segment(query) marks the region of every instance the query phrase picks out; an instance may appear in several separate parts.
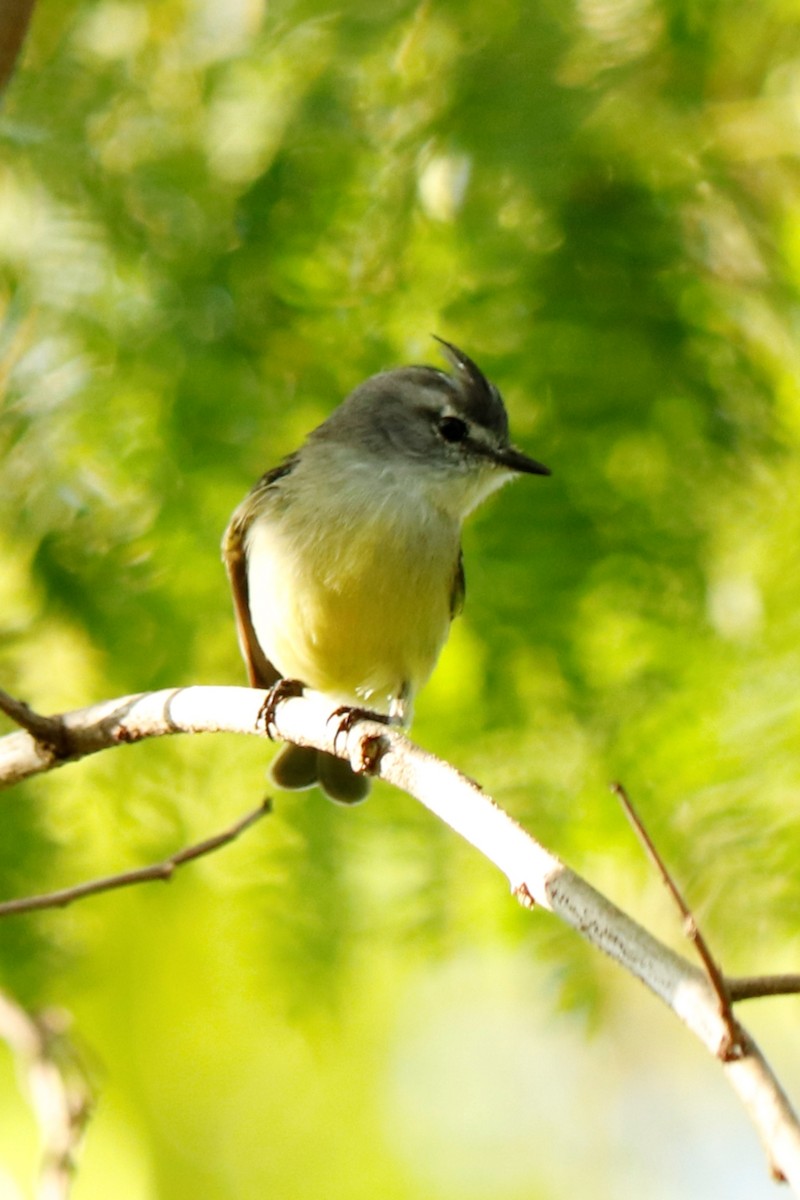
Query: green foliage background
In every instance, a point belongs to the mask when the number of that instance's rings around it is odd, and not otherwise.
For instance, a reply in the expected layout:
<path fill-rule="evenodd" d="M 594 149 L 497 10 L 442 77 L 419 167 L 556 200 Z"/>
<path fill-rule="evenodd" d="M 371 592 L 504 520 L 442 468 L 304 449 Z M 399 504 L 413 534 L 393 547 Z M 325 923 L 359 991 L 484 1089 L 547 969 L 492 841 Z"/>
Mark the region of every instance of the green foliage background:
<path fill-rule="evenodd" d="M 675 923 L 605 787 L 623 778 L 731 971 L 791 969 L 798 960 L 799 533 L 800 9 L 780 0 L 575 0 L 349 3 L 176 0 L 42 0 L 0 120 L 0 673 L 4 687 L 48 712 L 154 686 L 243 680 L 217 545 L 229 513 L 248 487 L 367 374 L 392 364 L 438 360 L 430 331 L 459 342 L 504 390 L 517 442 L 553 467 L 553 480 L 521 480 L 479 514 L 466 533 L 467 607 L 418 709 L 415 737 L 475 777 L 530 829 L 645 922 L 673 939 Z M 610 1195 L 661 1195 L 641 1145 L 665 1148 L 671 1126 L 658 1107 L 672 1089 L 722 1086 L 684 1045 L 664 1052 L 655 1007 L 544 915 L 519 912 L 492 871 L 405 798 L 377 787 L 368 806 L 341 812 L 314 794 L 277 798 L 275 815 L 237 846 L 158 887 L 0 925 L 0 966 L 6 985 L 28 1005 L 65 1005 L 99 1064 L 102 1091 L 75 1197 L 395 1197 Z M 264 746 L 214 738 L 124 748 L 20 788 L 5 800 L 0 892 L 24 895 L 152 860 L 221 827 L 253 804 L 264 789 Z M 0 1192 L 31 1170 L 35 1141 L 7 1069 Z M 800 1083 L 796 1007 L 778 1001 L 762 1021 L 775 1058 Z M 739 1138 L 739 1116 L 714 1094 L 694 1124 Z M 688 1149 L 689 1175 L 665 1159 L 665 1195 L 693 1196 L 703 1173 Z M 713 1169 L 731 1170 L 730 1197 L 744 1168 L 720 1150 Z"/>

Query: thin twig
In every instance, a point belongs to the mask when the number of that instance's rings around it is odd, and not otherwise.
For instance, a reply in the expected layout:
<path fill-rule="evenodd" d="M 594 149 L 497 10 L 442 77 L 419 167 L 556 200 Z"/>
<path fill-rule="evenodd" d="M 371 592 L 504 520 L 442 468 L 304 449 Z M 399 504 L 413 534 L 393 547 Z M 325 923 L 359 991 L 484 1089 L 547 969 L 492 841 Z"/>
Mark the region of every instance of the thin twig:
<path fill-rule="evenodd" d="M 52 908 L 64 907 L 85 897 L 129 886 L 156 881 L 169 881 L 177 868 L 188 862 L 209 854 L 235 840 L 258 820 L 271 811 L 271 800 L 267 797 L 259 807 L 246 815 L 228 829 L 201 842 L 182 849 L 161 862 L 100 878 L 48 893 L 0 902 L 0 917 Z"/>
<path fill-rule="evenodd" d="M 740 977 L 726 977 L 726 985 L 732 1002 L 764 997 L 773 997 L 800 993 L 800 974 L 788 973 L 782 974 Z"/>
<path fill-rule="evenodd" d="M 36 737 L 45 730 L 51 731 L 57 722 L 34 711 L 24 702 L 12 696 L 0 688 L 0 709 L 16 723 Z"/>
<path fill-rule="evenodd" d="M 741 1031 L 732 1009 L 732 1002 L 727 983 L 719 966 L 714 958 L 693 914 L 636 811 L 624 786 L 619 781 L 611 784 L 611 790 L 618 798 L 629 821 L 652 864 L 656 869 L 682 916 L 684 934 L 695 947 L 718 1001 L 720 1014 L 726 1024 L 731 1041 L 728 1053 L 735 1053 L 741 1038 Z"/>
<path fill-rule="evenodd" d="M 37 743 L 60 758 L 68 758 L 70 751 L 70 740 L 63 720 L 59 717 L 50 717 L 37 713 L 23 701 L 17 699 L 0 689 L 0 710 L 34 738 Z"/>

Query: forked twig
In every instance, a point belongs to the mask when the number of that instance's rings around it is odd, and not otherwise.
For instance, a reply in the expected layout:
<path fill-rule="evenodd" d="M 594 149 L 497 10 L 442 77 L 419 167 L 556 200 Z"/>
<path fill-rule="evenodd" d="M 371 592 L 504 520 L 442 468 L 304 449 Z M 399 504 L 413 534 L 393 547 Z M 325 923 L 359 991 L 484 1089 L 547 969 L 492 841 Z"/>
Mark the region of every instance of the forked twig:
<path fill-rule="evenodd" d="M 800 974 L 792 973 L 734 977 L 725 976 L 713 956 L 692 912 L 689 908 L 633 806 L 627 791 L 620 782 L 611 784 L 611 790 L 617 795 L 630 822 L 650 859 L 655 866 L 681 913 L 685 935 L 695 946 L 720 1004 L 720 1013 L 727 1022 L 729 1017 L 738 1029 L 731 1009 L 732 1004 L 743 1000 L 800 993 Z"/>
<path fill-rule="evenodd" d="M 68 757 L 68 739 L 66 729 L 59 717 L 49 717 L 38 713 L 23 701 L 18 700 L 0 688 L 0 709 L 21 728 L 27 731 L 40 745 L 62 757 Z"/>
<path fill-rule="evenodd" d="M 737 1055 L 741 1044 L 742 1031 L 733 1013 L 731 995 L 727 982 L 704 937 L 693 914 L 636 811 L 624 786 L 619 782 L 614 782 L 610 788 L 618 798 L 628 819 L 647 855 L 669 892 L 682 917 L 683 931 L 688 940 L 694 945 L 718 1002 L 720 1014 L 728 1031 L 730 1043 L 724 1050 L 725 1055 Z"/>

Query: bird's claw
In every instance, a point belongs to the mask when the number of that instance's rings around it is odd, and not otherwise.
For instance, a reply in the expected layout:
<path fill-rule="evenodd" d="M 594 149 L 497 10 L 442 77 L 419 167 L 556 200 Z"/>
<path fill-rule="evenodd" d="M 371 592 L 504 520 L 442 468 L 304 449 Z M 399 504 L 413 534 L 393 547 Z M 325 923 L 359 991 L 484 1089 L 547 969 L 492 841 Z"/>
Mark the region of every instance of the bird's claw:
<path fill-rule="evenodd" d="M 331 714 L 329 720 L 338 722 L 333 741 L 334 751 L 338 751 L 338 742 L 340 738 L 346 736 L 357 723 L 366 720 L 388 725 L 391 723 L 390 718 L 386 715 L 363 707 L 344 705 L 334 710 Z"/>
<path fill-rule="evenodd" d="M 281 678 L 271 686 L 257 716 L 257 727 L 263 727 L 266 736 L 271 740 L 275 740 L 278 735 L 275 723 L 275 709 L 280 702 L 286 699 L 301 696 L 305 687 L 299 679 Z"/>

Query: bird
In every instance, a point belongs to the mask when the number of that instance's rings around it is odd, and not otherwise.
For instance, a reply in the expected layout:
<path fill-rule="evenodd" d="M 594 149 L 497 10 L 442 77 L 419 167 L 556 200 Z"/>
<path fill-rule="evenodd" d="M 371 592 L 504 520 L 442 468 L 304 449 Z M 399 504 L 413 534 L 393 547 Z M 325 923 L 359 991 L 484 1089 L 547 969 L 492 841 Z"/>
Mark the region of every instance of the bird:
<path fill-rule="evenodd" d="M 367 378 L 308 436 L 300 448 L 262 476 L 233 513 L 223 537 L 222 554 L 231 587 L 240 646 L 251 686 L 271 690 L 287 682 L 325 694 L 341 708 L 406 728 L 411 724 L 415 697 L 432 672 L 466 594 L 460 531 L 464 520 L 483 500 L 516 475 L 550 475 L 549 469 L 510 443 L 508 415 L 500 393 L 462 349 L 436 336 L 451 372 L 420 364 L 389 369 Z M 331 754 L 286 743 L 271 764 L 272 780 L 283 789 L 303 789 L 318 784 L 332 800 L 350 805 L 366 798 L 370 778 Z"/>

